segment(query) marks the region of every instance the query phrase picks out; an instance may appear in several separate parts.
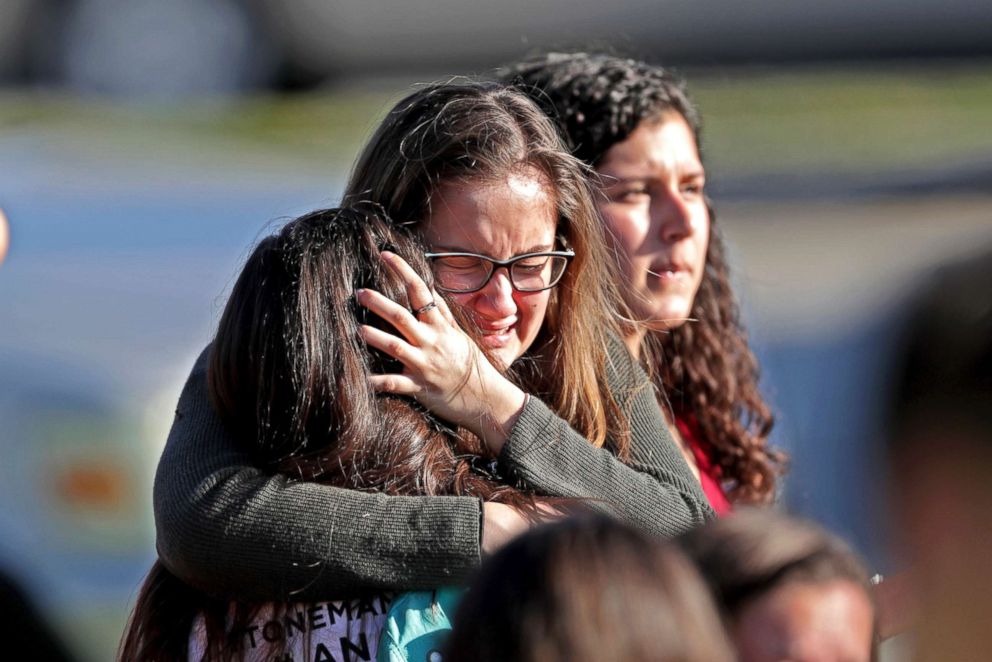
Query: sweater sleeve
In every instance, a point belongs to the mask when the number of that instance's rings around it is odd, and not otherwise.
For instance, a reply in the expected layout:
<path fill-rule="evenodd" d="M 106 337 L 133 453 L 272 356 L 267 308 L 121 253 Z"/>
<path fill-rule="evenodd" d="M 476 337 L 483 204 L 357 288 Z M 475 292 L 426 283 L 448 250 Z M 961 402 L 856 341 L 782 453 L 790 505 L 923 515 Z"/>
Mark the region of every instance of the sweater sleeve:
<path fill-rule="evenodd" d="M 671 436 L 647 377 L 618 340 L 610 346 L 610 386 L 631 421 L 631 453 L 629 462 L 624 463 L 607 449 L 594 447 L 539 400 L 530 397 L 500 455 L 500 464 L 520 485 L 550 496 L 585 499 L 590 507 L 609 513 L 643 530 L 664 537 L 673 537 L 715 516 Z"/>
<path fill-rule="evenodd" d="M 481 550 L 481 502 L 471 497 L 393 497 L 297 481 L 257 469 L 229 433 L 208 400 L 206 379 L 207 349 L 197 361 L 181 395 L 167 444 L 159 463 L 154 486 L 154 507 L 159 558 L 178 578 L 210 594 L 238 600 L 313 599 L 352 594 L 360 590 L 397 588 L 414 589 L 461 583 L 479 565 Z"/>

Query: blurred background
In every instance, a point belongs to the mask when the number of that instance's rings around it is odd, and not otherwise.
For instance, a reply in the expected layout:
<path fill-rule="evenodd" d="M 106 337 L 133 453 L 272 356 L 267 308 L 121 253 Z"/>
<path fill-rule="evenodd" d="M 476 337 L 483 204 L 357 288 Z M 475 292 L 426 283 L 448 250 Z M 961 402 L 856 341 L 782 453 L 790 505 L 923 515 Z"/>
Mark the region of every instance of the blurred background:
<path fill-rule="evenodd" d="M 853 542 L 880 572 L 900 566 L 885 519 L 881 408 L 907 296 L 938 265 L 992 245 L 992 4 L 975 0 L 877 0 L 816 3 L 803 0 L 653 0 L 463 3 L 457 0 L 211 0 L 0 0 L 0 203 L 11 223 L 11 251 L 0 269 L 0 526 L 0 568 L 13 575 L 82 660 L 110 660 L 141 579 L 155 556 L 150 483 L 183 380 L 216 323 L 228 291 L 250 246 L 269 227 L 303 211 L 336 203 L 353 158 L 385 109 L 416 84 L 454 75 L 484 75 L 495 67 L 540 49 L 605 49 L 676 67 L 685 77 L 704 115 L 704 154 L 720 223 L 730 244 L 741 305 L 764 369 L 764 388 L 779 415 L 774 441 L 792 454 L 792 467 L 781 501 L 790 509 L 821 521 Z"/>

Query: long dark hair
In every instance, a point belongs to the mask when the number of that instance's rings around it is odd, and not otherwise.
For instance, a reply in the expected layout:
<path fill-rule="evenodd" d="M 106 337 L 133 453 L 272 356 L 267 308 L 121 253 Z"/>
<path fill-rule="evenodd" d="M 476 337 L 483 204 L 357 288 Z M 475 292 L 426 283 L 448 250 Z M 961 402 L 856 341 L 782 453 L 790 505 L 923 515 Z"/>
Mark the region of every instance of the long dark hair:
<path fill-rule="evenodd" d="M 525 95 L 498 83 L 462 82 L 427 85 L 399 102 L 388 114 L 359 157 L 346 190 L 346 204 L 366 199 L 382 205 L 395 221 L 415 229 L 430 219 L 432 204 L 445 184 L 496 182 L 522 170 L 537 170 L 557 210 L 557 232 L 561 241 L 573 249 L 576 255 L 563 279 L 552 292 L 542 330 L 531 349 L 512 368 L 511 376 L 528 392 L 538 396 L 597 447 L 608 439 L 621 459 L 628 455 L 629 425 L 618 404 L 627 394 L 612 394 L 607 381 L 607 350 L 610 334 L 617 332 L 613 312 L 621 302 L 602 236 L 588 178 L 589 168 L 566 152 L 551 120 Z"/>
<path fill-rule="evenodd" d="M 430 283 L 430 274 L 419 242 L 409 232 L 387 220 L 374 204 L 312 212 L 285 225 L 280 232 L 259 242 L 233 287 L 211 348 L 207 385 L 213 405 L 260 467 L 300 480 L 397 495 L 460 495 L 510 504 L 535 515 L 535 497 L 498 482 L 480 469 L 486 450 L 481 441 L 465 430 L 452 428 L 406 397 L 375 393 L 370 385 L 370 374 L 399 371 L 399 366 L 389 357 L 364 345 L 357 330 L 361 322 L 389 330 L 388 323 L 355 303 L 354 292 L 360 288 L 372 288 L 399 302 L 406 303 L 405 287 L 398 277 L 380 263 L 379 252 L 386 248 L 401 256 Z M 227 643 L 227 631 L 235 631 L 254 614 L 252 605 L 236 605 L 231 628 L 230 601 L 213 599 L 183 584 L 157 562 L 142 587 L 120 651 L 119 660 L 186 660 L 191 629 L 197 616 L 203 616 L 207 638 L 204 659 L 238 659 L 239 652 Z"/>
<path fill-rule="evenodd" d="M 713 450 L 713 457 L 729 484 L 731 499 L 744 503 L 767 503 L 774 498 L 777 478 L 783 472 L 785 456 L 767 445 L 774 418 L 758 387 L 759 367 L 748 343 L 731 286 L 724 246 L 711 205 L 707 202 L 711 225 L 704 275 L 689 315 L 695 320 L 663 333 L 647 333 L 642 356 L 659 389 L 668 398 L 676 416 L 690 419 Z M 637 61 L 603 54 L 551 53 L 522 62 L 501 73 L 502 78 L 530 96 L 558 125 L 563 138 L 574 155 L 595 168 L 611 146 L 626 139 L 642 122 L 658 120 L 673 112 L 684 118 L 700 147 L 701 119 L 681 80 L 664 68 Z"/>
<path fill-rule="evenodd" d="M 354 302 L 357 288 L 373 288 L 405 306 L 407 293 L 401 280 L 381 263 L 378 253 L 386 247 L 401 256 L 431 284 L 431 276 L 420 244 L 409 232 L 389 221 L 379 208 L 368 204 L 352 208 L 318 211 L 291 222 L 279 234 L 260 243 L 234 287 L 214 341 L 208 375 L 209 390 L 215 406 L 238 439 L 247 440 L 259 466 L 305 480 L 388 494 L 477 496 L 489 501 L 512 499 L 522 505 L 530 499 L 473 471 L 470 459 L 485 454 L 484 446 L 466 430 L 453 431 L 410 398 L 374 393 L 369 380 L 372 373 L 399 372 L 402 366 L 385 354 L 366 348 L 357 331 L 361 322 L 393 331 L 390 325 Z"/>

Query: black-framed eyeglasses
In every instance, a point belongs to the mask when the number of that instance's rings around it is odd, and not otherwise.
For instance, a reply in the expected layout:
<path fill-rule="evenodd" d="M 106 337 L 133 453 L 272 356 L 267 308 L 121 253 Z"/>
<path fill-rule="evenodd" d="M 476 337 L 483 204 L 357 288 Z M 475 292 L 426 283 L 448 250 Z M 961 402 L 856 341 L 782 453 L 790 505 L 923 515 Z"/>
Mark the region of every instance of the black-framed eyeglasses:
<path fill-rule="evenodd" d="M 536 292 L 552 288 L 558 284 L 575 252 L 570 250 L 538 252 L 519 255 L 506 260 L 497 260 L 484 255 L 464 252 L 430 253 L 424 254 L 431 264 L 438 289 L 453 293 L 469 293 L 477 291 L 486 286 L 498 268 L 506 268 L 513 288 L 521 292 Z"/>

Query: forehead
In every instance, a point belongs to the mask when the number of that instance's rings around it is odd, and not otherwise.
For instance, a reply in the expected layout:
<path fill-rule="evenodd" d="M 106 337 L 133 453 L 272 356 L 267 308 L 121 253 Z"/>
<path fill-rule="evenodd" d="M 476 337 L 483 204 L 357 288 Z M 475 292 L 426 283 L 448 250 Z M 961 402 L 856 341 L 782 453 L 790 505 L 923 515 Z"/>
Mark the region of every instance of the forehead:
<path fill-rule="evenodd" d="M 474 252 L 502 259 L 537 250 L 546 250 L 553 247 L 557 222 L 555 198 L 545 177 L 537 169 L 525 168 L 495 180 L 473 180 L 453 182 L 442 185 L 432 200 L 430 213 L 422 227 L 422 235 L 433 250 Z"/>
<path fill-rule="evenodd" d="M 673 172 L 702 169 L 695 137 L 690 127 L 682 116 L 674 112 L 668 112 L 655 119 L 644 120 L 626 139 L 610 146 L 596 170 L 602 173 L 617 176 L 634 176 L 640 173 L 646 174 L 658 171 Z"/>
<path fill-rule="evenodd" d="M 770 592 L 745 609 L 750 612 L 750 624 L 755 635 L 762 631 L 764 643 L 781 654 L 795 655 L 802 660 L 811 651 L 828 657 L 823 659 L 866 660 L 871 646 L 873 623 L 873 613 L 870 601 L 862 588 L 847 580 L 832 580 L 825 582 L 809 582 L 789 583 Z"/>

